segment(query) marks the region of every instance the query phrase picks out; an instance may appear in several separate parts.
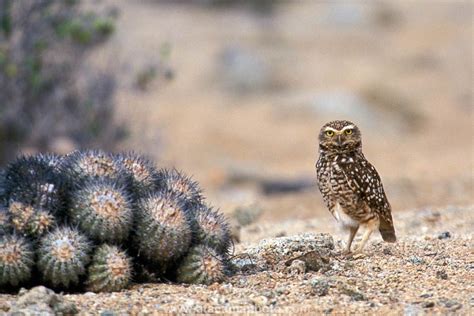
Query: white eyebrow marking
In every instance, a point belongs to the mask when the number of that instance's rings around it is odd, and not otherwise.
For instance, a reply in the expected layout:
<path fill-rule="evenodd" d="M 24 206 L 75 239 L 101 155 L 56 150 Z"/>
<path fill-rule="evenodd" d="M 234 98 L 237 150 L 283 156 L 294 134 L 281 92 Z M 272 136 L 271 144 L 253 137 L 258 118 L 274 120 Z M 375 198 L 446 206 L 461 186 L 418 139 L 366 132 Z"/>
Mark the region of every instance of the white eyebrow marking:
<path fill-rule="evenodd" d="M 323 130 L 326 131 L 330 131 L 337 132 L 339 131 L 331 127 L 327 127 Z"/>
<path fill-rule="evenodd" d="M 345 126 L 341 131 L 343 131 L 347 129 L 352 129 L 356 126 L 352 125 L 347 125 L 349 126 Z"/>

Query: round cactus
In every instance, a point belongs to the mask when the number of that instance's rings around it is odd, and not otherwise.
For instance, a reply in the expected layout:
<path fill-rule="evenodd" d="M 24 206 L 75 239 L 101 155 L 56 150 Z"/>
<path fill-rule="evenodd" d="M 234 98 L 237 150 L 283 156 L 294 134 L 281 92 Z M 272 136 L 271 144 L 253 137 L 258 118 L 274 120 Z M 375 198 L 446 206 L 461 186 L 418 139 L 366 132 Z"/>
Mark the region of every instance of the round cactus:
<path fill-rule="evenodd" d="M 42 209 L 50 212 L 53 214 L 60 214 L 64 208 L 65 184 L 64 178 L 58 169 L 52 166 L 41 156 L 23 156 L 18 158 L 7 166 L 5 173 L 5 194 L 9 201 L 15 201 L 30 205 L 36 209 Z"/>
<path fill-rule="evenodd" d="M 177 282 L 196 284 L 204 284 L 208 285 L 215 282 L 220 282 L 224 280 L 226 275 L 226 266 L 224 257 L 217 253 L 213 248 L 203 245 L 197 245 L 192 248 L 180 264 L 177 270 Z"/>
<path fill-rule="evenodd" d="M 34 264 L 34 254 L 31 246 L 26 239 L 15 234 L 13 235 L 8 235 L 0 236 L 0 286 L 8 286 L 6 285 L 16 286 L 29 280 L 31 276 L 31 271 Z"/>
<path fill-rule="evenodd" d="M 91 179 L 85 182 L 76 190 L 71 193 L 71 198 L 69 214 L 71 222 L 79 227 L 87 236 L 96 241 L 101 242 L 119 243 L 128 237 L 132 223 L 132 201 L 126 189 L 126 185 L 108 178 L 101 179 Z"/>
<path fill-rule="evenodd" d="M 63 171 L 67 176 L 71 182 L 77 184 L 84 180 L 91 178 L 101 178 L 106 177 L 114 179 L 122 177 L 123 170 L 111 154 L 98 150 L 88 150 L 84 151 L 77 151 L 70 154 L 65 157 L 62 166 Z"/>
<path fill-rule="evenodd" d="M 49 166 L 53 168 L 58 171 L 59 171 L 61 164 L 63 163 L 64 157 L 53 153 L 41 153 L 36 155 L 37 159 L 44 162 Z"/>
<path fill-rule="evenodd" d="M 205 244 L 217 250 L 221 254 L 227 254 L 231 243 L 231 234 L 229 226 L 225 218 L 221 213 L 206 206 L 203 206 L 198 209 L 195 214 L 196 230 L 196 242 L 200 244 Z"/>
<path fill-rule="evenodd" d="M 132 180 L 132 188 L 137 197 L 142 197 L 151 191 L 155 190 L 156 182 L 158 178 L 158 173 L 154 166 L 152 162 L 144 157 L 132 152 L 133 153 L 124 153 L 116 155 L 116 159 L 131 176 Z"/>
<path fill-rule="evenodd" d="M 88 277 L 87 284 L 88 290 L 95 292 L 108 292 L 119 291 L 128 287 L 131 279 L 132 271 L 132 264 L 131 259 L 125 252 L 120 250 L 118 247 L 104 244 L 96 250 L 88 270 Z"/>
<path fill-rule="evenodd" d="M 158 172 L 157 185 L 158 190 L 162 192 L 172 192 L 184 199 L 185 207 L 189 209 L 189 210 L 193 210 L 201 205 L 203 200 L 202 192 L 197 182 L 186 176 L 175 169 L 170 170 L 166 169 L 163 169 Z"/>
<path fill-rule="evenodd" d="M 161 193 L 157 192 L 139 201 L 139 215 L 137 220 L 135 241 L 138 247 L 139 253 L 154 264 L 158 265 L 157 269 L 161 272 L 165 272 L 169 264 L 181 257 L 188 251 L 192 237 L 192 231 L 189 216 L 180 199 L 169 193 Z"/>
<path fill-rule="evenodd" d="M 31 205 L 15 201 L 11 201 L 10 205 L 8 208 L 8 215 L 12 226 L 18 233 L 26 234 L 32 237 L 39 237 L 52 228 L 56 223 L 55 217 L 47 210 L 40 209 L 36 209 Z"/>
<path fill-rule="evenodd" d="M 86 273 L 86 267 L 90 259 L 89 254 L 90 244 L 86 237 L 79 233 L 78 231 L 68 227 L 61 227 L 45 235 L 41 240 L 38 252 L 38 269 L 45 281 L 56 287 L 61 286 L 68 288 L 71 285 L 79 283 L 79 278 Z"/>

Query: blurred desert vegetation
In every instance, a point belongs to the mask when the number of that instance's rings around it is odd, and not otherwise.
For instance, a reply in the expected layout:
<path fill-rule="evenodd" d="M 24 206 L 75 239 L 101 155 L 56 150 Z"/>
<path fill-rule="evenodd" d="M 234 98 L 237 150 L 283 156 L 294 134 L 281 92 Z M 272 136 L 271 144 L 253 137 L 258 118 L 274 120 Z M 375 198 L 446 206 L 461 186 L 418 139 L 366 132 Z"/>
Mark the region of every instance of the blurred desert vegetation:
<path fill-rule="evenodd" d="M 263 219 L 274 220 L 285 217 L 307 218 L 326 213 L 315 187 L 314 164 L 318 156 L 316 139 L 319 128 L 327 120 L 343 118 L 355 121 L 362 129 L 366 156 L 379 169 L 395 211 L 430 205 L 467 204 L 473 203 L 472 31 L 472 3 L 468 1 L 340 1 L 196 0 L 190 1 L 128 0 L 76 1 L 47 0 L 29 1 L 0 0 L 0 163 L 4 164 L 19 152 L 52 151 L 63 153 L 75 148 L 98 147 L 110 150 L 136 150 L 156 159 L 159 166 L 174 166 L 192 175 L 201 183 L 211 200 L 228 212 L 246 205 L 257 208 Z"/>

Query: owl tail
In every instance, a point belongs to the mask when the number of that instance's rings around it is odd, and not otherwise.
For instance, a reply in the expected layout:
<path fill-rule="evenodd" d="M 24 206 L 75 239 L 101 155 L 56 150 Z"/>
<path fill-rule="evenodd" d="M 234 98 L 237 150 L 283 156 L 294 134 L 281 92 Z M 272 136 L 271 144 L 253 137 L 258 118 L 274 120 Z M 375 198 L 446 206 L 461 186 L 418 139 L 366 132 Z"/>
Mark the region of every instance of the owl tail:
<path fill-rule="evenodd" d="M 396 242 L 396 237 L 392 218 L 388 219 L 390 220 L 384 219 L 385 218 L 380 218 L 380 223 L 379 230 L 384 241 L 389 242 Z"/>

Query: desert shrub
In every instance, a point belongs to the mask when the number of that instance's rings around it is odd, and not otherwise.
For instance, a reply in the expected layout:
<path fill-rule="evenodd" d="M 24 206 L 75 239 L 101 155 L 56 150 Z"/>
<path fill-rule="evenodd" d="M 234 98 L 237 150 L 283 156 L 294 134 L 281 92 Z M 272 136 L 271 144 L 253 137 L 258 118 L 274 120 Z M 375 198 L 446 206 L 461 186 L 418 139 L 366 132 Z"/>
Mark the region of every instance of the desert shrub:
<path fill-rule="evenodd" d="M 85 12 L 80 5 L 80 0 L 42 0 L 28 1 L 0 0 L 0 164 L 12 158 L 22 146 L 28 146 L 43 151 L 49 150 L 52 140 L 59 136 L 68 137 L 82 147 L 99 145 L 103 148 L 112 148 L 126 133 L 114 119 L 114 111 L 113 96 L 115 88 L 115 82 L 113 74 L 105 72 L 89 71 L 84 62 L 91 51 L 106 41 L 115 29 L 115 17 L 110 14 L 95 12 Z"/>

